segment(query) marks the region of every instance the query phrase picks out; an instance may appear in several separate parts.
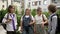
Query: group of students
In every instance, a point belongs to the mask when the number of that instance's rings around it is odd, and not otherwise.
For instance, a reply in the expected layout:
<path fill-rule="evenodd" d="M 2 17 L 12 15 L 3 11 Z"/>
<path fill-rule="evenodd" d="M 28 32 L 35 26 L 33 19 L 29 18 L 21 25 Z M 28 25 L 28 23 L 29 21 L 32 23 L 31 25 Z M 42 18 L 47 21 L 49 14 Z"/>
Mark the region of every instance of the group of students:
<path fill-rule="evenodd" d="M 44 24 L 47 23 L 48 23 L 48 34 L 55 34 L 57 23 L 57 16 L 55 16 L 57 15 L 53 16 L 55 14 L 56 10 L 56 6 L 52 4 L 48 6 L 48 9 L 50 14 L 49 21 L 47 18 L 42 12 L 42 9 L 39 7 L 38 6 L 36 13 L 37 13 L 34 18 L 31 14 L 31 10 L 30 9 L 26 9 L 24 14 L 21 18 L 21 22 L 20 22 L 22 34 L 47 34 L 45 33 Z M 6 26 L 7 34 L 16 34 L 15 30 L 17 29 L 17 18 L 15 13 L 14 12 L 15 7 L 12 5 L 11 4 L 8 8 L 8 14 L 7 12 L 2 21 L 2 22 L 6 24 Z M 51 22 L 51 17 L 51 15 L 52 17 L 53 15 L 52 20 Z"/>

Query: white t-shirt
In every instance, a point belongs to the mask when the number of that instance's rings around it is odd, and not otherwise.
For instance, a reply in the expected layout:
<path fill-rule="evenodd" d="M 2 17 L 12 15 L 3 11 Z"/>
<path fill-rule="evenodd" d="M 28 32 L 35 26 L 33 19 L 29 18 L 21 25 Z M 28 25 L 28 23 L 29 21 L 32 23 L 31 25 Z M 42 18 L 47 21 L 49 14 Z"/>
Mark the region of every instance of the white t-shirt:
<path fill-rule="evenodd" d="M 28 16 L 30 15 L 25 15 L 26 18 L 30 17 Z M 34 20 L 34 17 L 31 15 L 32 20 Z M 21 18 L 21 21 L 23 21 L 23 15 Z"/>
<path fill-rule="evenodd" d="M 5 22 L 8 20 L 6 20 L 8 13 L 4 16 L 4 17 L 2 21 L 4 23 L 6 23 L 7 27 L 6 25 L 6 30 L 9 31 L 14 31 L 12 23 L 12 21 L 11 21 L 7 23 Z M 12 19 L 13 15 L 14 14 L 16 16 L 14 18 L 15 28 L 18 28 L 16 27 L 17 23 L 17 18 L 15 13 L 13 13 L 12 15 L 11 13 L 12 17 L 11 17 L 9 12 L 9 19 Z"/>
<path fill-rule="evenodd" d="M 42 18 L 42 15 L 38 16 L 37 14 L 35 17 L 36 24 L 42 24 L 43 20 L 43 18 L 44 16 L 44 20 L 47 20 L 46 15 L 45 17 L 44 13 Z"/>

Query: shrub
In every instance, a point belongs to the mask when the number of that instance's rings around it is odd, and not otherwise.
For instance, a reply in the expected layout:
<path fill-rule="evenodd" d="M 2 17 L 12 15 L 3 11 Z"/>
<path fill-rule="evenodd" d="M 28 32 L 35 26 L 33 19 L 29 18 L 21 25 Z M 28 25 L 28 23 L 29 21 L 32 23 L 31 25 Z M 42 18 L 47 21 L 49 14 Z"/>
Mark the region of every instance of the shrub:
<path fill-rule="evenodd" d="M 32 9 L 34 10 L 31 10 L 31 13 L 34 17 L 36 14 L 36 9 Z"/>
<path fill-rule="evenodd" d="M 24 9 L 22 9 L 21 16 L 25 15 L 24 14 Z"/>
<path fill-rule="evenodd" d="M 57 11 L 56 13 L 60 16 L 60 9 L 58 10 Z"/>
<path fill-rule="evenodd" d="M 1 9 L 3 10 L 0 10 L 0 23 L 2 23 L 2 20 L 7 12 L 7 8 L 6 10 Z"/>
<path fill-rule="evenodd" d="M 47 12 L 43 12 L 43 14 L 45 14 L 47 18 L 49 17 L 49 13 Z"/>

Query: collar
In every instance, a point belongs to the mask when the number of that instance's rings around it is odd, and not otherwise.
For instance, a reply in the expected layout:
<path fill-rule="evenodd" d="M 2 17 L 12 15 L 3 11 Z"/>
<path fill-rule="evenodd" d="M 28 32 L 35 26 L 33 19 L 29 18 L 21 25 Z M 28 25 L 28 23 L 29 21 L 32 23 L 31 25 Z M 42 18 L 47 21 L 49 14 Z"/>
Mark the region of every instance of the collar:
<path fill-rule="evenodd" d="M 50 17 L 55 14 L 57 13 L 52 13 L 50 16 Z"/>

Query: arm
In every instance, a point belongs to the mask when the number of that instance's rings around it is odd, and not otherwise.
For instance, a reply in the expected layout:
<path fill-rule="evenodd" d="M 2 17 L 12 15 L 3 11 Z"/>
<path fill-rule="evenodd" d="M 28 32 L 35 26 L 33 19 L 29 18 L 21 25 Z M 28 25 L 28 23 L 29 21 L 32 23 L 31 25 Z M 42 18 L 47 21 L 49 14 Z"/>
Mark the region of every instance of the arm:
<path fill-rule="evenodd" d="M 52 17 L 52 29 L 50 33 L 51 34 L 55 34 L 57 23 L 57 16 L 53 16 L 55 17 Z"/>
<path fill-rule="evenodd" d="M 42 20 L 43 18 L 42 24 L 42 28 L 44 28 L 44 24 L 48 23 L 47 17 L 44 15 L 42 15 Z"/>
<path fill-rule="evenodd" d="M 44 20 L 45 20 L 44 24 L 48 23 L 48 20 L 46 16 L 44 14 Z"/>
<path fill-rule="evenodd" d="M 31 18 L 33 21 L 30 22 L 30 26 L 31 25 L 35 23 L 35 20 L 33 16 Z"/>
<path fill-rule="evenodd" d="M 7 14 L 6 14 L 3 19 L 2 22 L 3 23 L 7 23 L 11 21 L 11 19 L 7 19 Z"/>
<path fill-rule="evenodd" d="M 15 23 L 17 26 L 17 17 L 15 13 Z"/>
<path fill-rule="evenodd" d="M 23 28 L 22 24 L 22 20 L 20 23 L 21 29 Z"/>
<path fill-rule="evenodd" d="M 23 17 L 21 17 L 21 19 L 20 24 L 22 30 L 23 28 L 22 24 L 23 20 Z"/>
<path fill-rule="evenodd" d="M 36 32 L 36 21 L 34 24 L 34 32 Z"/>

